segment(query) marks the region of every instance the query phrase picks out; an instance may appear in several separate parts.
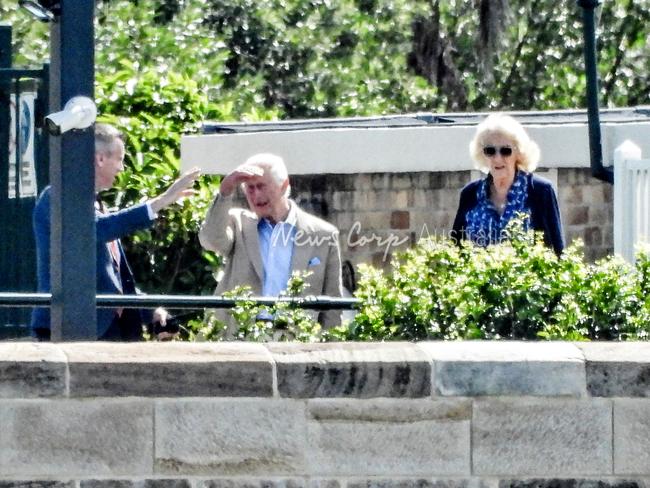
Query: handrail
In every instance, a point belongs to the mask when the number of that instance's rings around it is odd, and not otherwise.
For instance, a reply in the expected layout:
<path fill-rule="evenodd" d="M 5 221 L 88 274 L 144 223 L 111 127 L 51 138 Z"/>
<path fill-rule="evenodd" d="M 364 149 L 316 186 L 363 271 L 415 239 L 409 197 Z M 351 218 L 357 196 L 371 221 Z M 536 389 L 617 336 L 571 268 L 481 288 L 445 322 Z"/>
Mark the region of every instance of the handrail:
<path fill-rule="evenodd" d="M 325 296 L 287 297 L 263 297 L 257 296 L 241 297 L 206 296 L 184 295 L 136 295 L 102 294 L 96 296 L 97 307 L 102 308 L 146 308 L 159 306 L 180 309 L 221 308 L 231 308 L 242 302 L 249 302 L 261 306 L 272 306 L 278 303 L 284 303 L 293 305 L 299 308 L 317 310 L 328 310 L 332 309 L 345 310 L 352 309 L 358 306 L 361 301 L 357 298 L 346 298 Z M 0 307 L 20 307 L 27 306 L 50 307 L 52 294 L 48 293 L 30 293 L 0 292 Z"/>
<path fill-rule="evenodd" d="M 51 300 L 51 293 L 24 293 L 4 292 L 0 292 L 0 307 L 11 307 L 34 306 L 50 306 Z"/>
<path fill-rule="evenodd" d="M 6 68 L 0 68 L 0 80 L 12 79 L 29 78 L 41 78 L 45 70 L 36 68 L 34 69 L 28 69 Z"/>

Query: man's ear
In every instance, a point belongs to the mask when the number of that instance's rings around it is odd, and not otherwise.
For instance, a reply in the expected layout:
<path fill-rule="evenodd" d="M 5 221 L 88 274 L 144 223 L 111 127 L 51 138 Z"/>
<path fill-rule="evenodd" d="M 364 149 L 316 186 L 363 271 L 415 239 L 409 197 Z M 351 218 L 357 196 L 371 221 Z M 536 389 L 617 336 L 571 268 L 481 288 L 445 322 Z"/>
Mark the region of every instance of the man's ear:
<path fill-rule="evenodd" d="M 283 195 L 286 191 L 289 185 L 289 180 L 287 177 L 282 184 L 281 187 L 281 192 Z"/>
<path fill-rule="evenodd" d="M 100 167 L 103 166 L 104 159 L 103 157 L 103 153 L 99 152 L 96 152 L 94 157 L 95 161 L 95 165 L 96 167 Z"/>

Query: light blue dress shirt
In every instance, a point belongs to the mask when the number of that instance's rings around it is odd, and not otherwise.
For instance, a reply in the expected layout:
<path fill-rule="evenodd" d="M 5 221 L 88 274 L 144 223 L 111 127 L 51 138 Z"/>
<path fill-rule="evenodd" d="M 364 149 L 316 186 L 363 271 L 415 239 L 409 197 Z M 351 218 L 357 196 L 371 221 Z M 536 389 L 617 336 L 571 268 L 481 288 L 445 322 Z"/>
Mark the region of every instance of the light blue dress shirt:
<path fill-rule="evenodd" d="M 266 219 L 261 219 L 258 224 L 258 233 L 261 255 L 264 271 L 264 276 L 262 292 L 263 296 L 277 296 L 286 289 L 290 276 L 295 234 L 296 213 L 293 202 L 285 221 L 279 222 L 274 225 Z"/>

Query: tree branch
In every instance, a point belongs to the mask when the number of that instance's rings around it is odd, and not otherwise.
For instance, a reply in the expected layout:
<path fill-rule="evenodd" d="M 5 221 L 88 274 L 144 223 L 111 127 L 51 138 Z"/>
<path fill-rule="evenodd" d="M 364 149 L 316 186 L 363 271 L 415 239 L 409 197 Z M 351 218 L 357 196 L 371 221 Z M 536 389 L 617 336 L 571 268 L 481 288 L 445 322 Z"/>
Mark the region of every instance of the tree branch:
<path fill-rule="evenodd" d="M 606 77 L 604 85 L 603 105 L 607 105 L 612 91 L 618 78 L 617 75 L 619 69 L 625 56 L 625 51 L 621 45 L 624 41 L 626 36 L 628 15 L 625 15 L 615 36 L 616 41 L 615 44 L 617 51 L 614 61 Z M 626 9 L 627 14 L 633 6 L 633 0 L 629 0 Z"/>

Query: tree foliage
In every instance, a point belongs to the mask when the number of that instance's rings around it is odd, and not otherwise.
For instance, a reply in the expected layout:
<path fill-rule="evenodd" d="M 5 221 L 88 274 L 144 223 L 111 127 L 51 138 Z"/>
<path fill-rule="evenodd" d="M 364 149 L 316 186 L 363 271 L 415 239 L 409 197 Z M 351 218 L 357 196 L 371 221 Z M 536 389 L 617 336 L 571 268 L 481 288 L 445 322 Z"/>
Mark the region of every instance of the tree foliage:
<path fill-rule="evenodd" d="M 584 105 L 585 80 L 582 67 L 582 10 L 574 1 L 531 0 L 107 0 L 97 0 L 97 73 L 119 69 L 121 60 L 131 59 L 137 67 L 167 69 L 192 77 L 219 108 L 218 119 L 240 119 L 251 112 L 256 117 L 314 117 L 424 111 L 514 109 L 518 110 L 575 108 Z M 650 91 L 650 0 L 611 0 L 599 7 L 598 50 L 602 101 L 608 106 L 648 104 Z M 0 5 L 0 13 L 17 27 L 18 61 L 33 61 L 45 55 L 44 28 L 15 11 L 16 0 Z"/>

